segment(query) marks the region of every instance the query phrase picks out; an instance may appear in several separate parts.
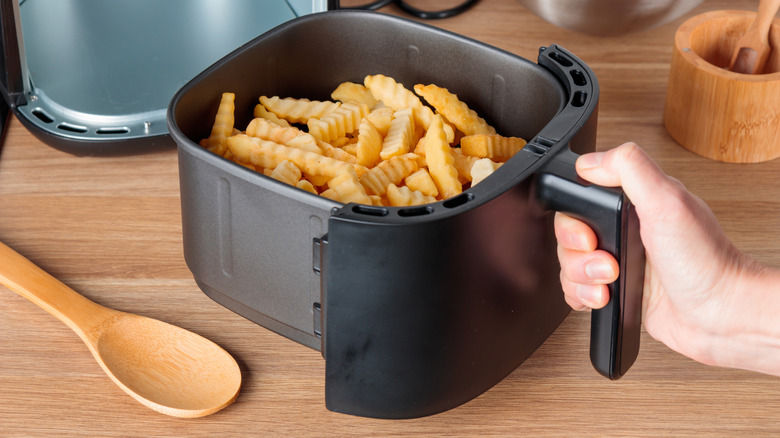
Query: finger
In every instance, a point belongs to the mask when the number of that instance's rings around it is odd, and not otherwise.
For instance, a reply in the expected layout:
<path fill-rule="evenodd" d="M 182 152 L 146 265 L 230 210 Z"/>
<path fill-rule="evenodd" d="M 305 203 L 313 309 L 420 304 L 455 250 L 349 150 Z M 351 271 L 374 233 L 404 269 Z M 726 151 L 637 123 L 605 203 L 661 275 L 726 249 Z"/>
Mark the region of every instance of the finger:
<path fill-rule="evenodd" d="M 575 299 L 568 295 L 564 296 L 566 302 L 573 310 L 577 311 L 581 311 L 590 310 L 591 308 L 577 299 Z"/>
<path fill-rule="evenodd" d="M 647 208 L 651 209 L 664 204 L 666 196 L 665 190 L 673 181 L 666 175 L 647 153 L 634 143 L 626 143 L 618 147 L 605 152 L 586 154 L 580 157 L 576 163 L 577 172 L 583 178 L 593 183 L 605 186 L 621 186 L 628 197 L 637 208 Z"/>
<path fill-rule="evenodd" d="M 584 223 L 578 220 L 557 211 L 554 218 L 554 226 L 557 243 L 567 249 L 588 252 L 595 250 L 597 246 L 597 239 L 593 230 Z"/>
<path fill-rule="evenodd" d="M 580 284 L 571 281 L 562 276 L 561 281 L 562 287 L 564 291 L 564 297 L 567 304 L 573 309 L 578 311 L 590 309 L 599 309 L 605 306 L 609 300 L 609 293 L 607 285 L 600 285 Z"/>
<path fill-rule="evenodd" d="M 571 281 L 582 284 L 608 284 L 613 282 L 617 279 L 619 271 L 618 264 L 614 257 L 607 252 L 602 250 L 598 250 L 590 252 L 584 252 L 567 249 L 559 245 L 557 249 L 561 268 L 562 275 Z"/>

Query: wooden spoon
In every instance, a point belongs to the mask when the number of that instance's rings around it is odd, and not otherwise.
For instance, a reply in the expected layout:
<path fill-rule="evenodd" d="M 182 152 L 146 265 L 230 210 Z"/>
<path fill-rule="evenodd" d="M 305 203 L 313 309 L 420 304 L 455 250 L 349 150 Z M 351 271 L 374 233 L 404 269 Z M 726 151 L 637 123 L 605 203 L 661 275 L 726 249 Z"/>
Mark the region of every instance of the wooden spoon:
<path fill-rule="evenodd" d="M 192 418 L 211 414 L 231 404 L 237 397 L 241 383 L 241 372 L 234 358 L 213 342 L 189 331 L 157 320 L 106 308 L 89 300 L 62 283 L 4 244 L 0 243 L 0 283 L 35 303 L 65 323 L 80 336 L 102 368 L 117 385 L 142 404 L 154 410 L 170 416 Z"/>
<path fill-rule="evenodd" d="M 780 0 L 760 0 L 757 14 L 755 19 L 746 32 L 739 40 L 731 60 L 729 70 L 740 73 L 749 74 L 755 74 L 763 71 L 764 65 L 771 50 L 768 40 L 769 29 L 780 6 Z"/>

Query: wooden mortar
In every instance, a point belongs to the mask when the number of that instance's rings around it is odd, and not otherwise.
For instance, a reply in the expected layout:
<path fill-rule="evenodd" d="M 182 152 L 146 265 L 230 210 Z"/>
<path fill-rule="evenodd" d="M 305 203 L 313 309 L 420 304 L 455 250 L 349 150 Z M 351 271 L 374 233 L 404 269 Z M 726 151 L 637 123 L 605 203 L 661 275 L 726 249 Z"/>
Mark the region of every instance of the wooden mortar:
<path fill-rule="evenodd" d="M 755 12 L 743 11 L 714 11 L 695 16 L 684 22 L 676 33 L 664 114 L 665 127 L 674 139 L 684 147 L 700 155 L 720 161 L 738 163 L 752 163 L 770 160 L 780 156 L 780 21 L 775 19 L 770 29 L 769 40 L 772 49 L 762 74 L 750 75 L 731 72 L 728 67 L 738 40 L 755 18 Z"/>

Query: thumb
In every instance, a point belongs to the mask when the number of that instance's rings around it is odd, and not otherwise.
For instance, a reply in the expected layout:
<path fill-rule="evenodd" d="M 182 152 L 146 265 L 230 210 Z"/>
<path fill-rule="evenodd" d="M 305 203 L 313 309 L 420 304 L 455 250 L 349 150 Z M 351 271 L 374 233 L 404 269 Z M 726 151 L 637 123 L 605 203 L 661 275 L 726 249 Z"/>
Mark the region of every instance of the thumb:
<path fill-rule="evenodd" d="M 576 161 L 576 170 L 582 178 L 595 184 L 611 187 L 621 186 L 626 195 L 638 210 L 645 209 L 651 209 L 664 204 L 666 197 L 665 188 L 671 180 L 660 168 L 644 150 L 634 143 L 626 143 L 618 147 L 605 152 L 588 153 L 582 156 Z"/>

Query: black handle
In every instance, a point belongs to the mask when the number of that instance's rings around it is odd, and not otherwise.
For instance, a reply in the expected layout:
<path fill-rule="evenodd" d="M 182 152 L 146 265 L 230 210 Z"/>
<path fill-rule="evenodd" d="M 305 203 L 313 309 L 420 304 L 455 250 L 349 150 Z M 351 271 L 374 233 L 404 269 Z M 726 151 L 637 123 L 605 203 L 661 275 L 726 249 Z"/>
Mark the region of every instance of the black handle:
<path fill-rule="evenodd" d="M 608 188 L 590 184 L 577 176 L 574 164 L 578 155 L 563 147 L 537 175 L 535 184 L 537 199 L 548 209 L 563 212 L 588 224 L 594 231 L 598 240 L 598 247 L 612 254 L 618 262 L 620 270 L 618 280 L 608 285 L 610 298 L 606 306 L 592 312 L 590 350 L 591 362 L 599 373 L 612 380 L 620 378 L 633 365 L 639 350 L 641 323 L 642 293 L 644 278 L 645 252 L 639 234 L 639 222 L 633 206 L 620 189 Z"/>

